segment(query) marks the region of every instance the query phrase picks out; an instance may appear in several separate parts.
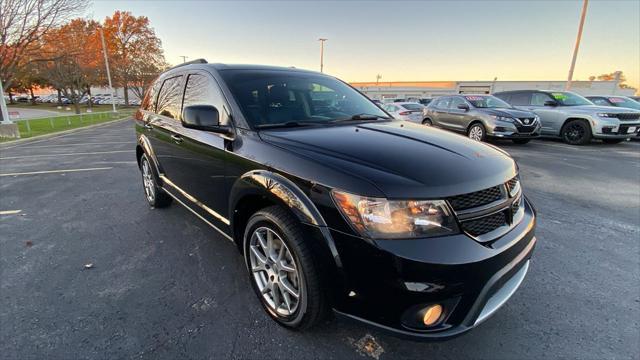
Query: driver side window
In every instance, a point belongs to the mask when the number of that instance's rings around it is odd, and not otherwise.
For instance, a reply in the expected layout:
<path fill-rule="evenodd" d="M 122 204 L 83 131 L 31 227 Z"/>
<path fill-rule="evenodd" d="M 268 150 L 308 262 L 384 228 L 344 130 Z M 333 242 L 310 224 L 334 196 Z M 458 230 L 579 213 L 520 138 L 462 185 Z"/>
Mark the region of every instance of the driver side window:
<path fill-rule="evenodd" d="M 532 94 L 531 101 L 531 105 L 534 106 L 544 106 L 544 105 L 546 101 L 550 101 L 552 100 L 547 94 L 543 93 L 537 93 L 537 92 Z"/>

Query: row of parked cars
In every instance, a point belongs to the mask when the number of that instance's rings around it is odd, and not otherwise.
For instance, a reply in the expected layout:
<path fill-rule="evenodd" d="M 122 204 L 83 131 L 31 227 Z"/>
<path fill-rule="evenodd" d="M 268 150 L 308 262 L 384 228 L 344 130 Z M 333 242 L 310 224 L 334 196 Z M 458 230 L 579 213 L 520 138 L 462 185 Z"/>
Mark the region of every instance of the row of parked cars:
<path fill-rule="evenodd" d="M 470 138 L 481 141 L 491 138 L 511 139 L 515 143 L 524 144 L 535 138 L 542 136 L 558 137 L 568 144 L 577 145 L 587 144 L 593 139 L 599 139 L 606 143 L 618 143 L 634 137 L 639 137 L 640 123 L 640 98 L 620 96 L 590 96 L 586 97 L 567 91 L 518 90 L 494 93 L 493 95 L 462 95 L 442 96 L 432 100 L 425 106 L 417 102 L 404 102 L 378 103 L 382 108 L 397 118 L 466 134 Z"/>
<path fill-rule="evenodd" d="M 35 103 L 59 103 L 63 105 L 68 105 L 73 104 L 71 100 L 63 96 L 62 95 L 59 99 L 57 94 L 48 94 L 50 95 L 39 96 L 35 96 Z M 110 94 L 104 93 L 106 94 L 98 94 L 90 96 L 85 94 L 79 101 L 80 104 L 87 104 L 90 98 L 93 104 L 110 104 L 112 103 Z M 27 95 L 22 96 L 17 96 L 13 99 L 17 102 L 27 103 L 31 102 L 31 97 Z M 142 102 L 138 99 L 129 98 L 129 105 L 135 106 L 139 106 Z M 116 105 L 125 105 L 125 101 L 124 98 L 116 96 L 114 100 Z"/>

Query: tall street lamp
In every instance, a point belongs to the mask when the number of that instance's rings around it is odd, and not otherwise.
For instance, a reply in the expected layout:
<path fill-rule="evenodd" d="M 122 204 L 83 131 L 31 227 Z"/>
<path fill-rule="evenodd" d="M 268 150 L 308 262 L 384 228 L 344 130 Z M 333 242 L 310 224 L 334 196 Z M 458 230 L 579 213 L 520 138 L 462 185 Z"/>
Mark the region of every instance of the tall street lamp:
<path fill-rule="evenodd" d="M 582 10 L 576 42 L 574 48 L 572 60 L 569 71 L 568 78 L 565 88 L 565 90 L 570 90 L 572 85 L 572 79 L 576 61 L 581 39 L 584 24 L 588 5 L 588 0 L 584 0 Z"/>
<path fill-rule="evenodd" d="M 322 74 L 323 70 L 323 60 L 324 46 L 324 42 L 329 39 L 324 38 L 320 38 L 317 40 L 321 42 L 320 60 L 320 71 Z"/>

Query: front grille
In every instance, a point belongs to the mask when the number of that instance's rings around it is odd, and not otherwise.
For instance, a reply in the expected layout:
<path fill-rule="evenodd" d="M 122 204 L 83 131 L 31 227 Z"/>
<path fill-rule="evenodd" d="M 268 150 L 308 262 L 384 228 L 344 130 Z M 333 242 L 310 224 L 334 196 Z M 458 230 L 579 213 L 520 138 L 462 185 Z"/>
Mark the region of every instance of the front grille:
<path fill-rule="evenodd" d="M 500 227 L 500 226 L 507 225 L 506 217 L 504 211 L 503 211 L 484 217 L 478 219 L 464 222 L 462 224 L 463 229 L 472 236 L 479 236 L 490 232 Z"/>
<path fill-rule="evenodd" d="M 534 131 L 535 129 L 535 125 L 533 126 L 520 126 L 516 125 L 518 132 L 523 133 L 529 133 Z"/>
<path fill-rule="evenodd" d="M 471 193 L 455 196 L 448 198 L 448 200 L 454 210 L 458 211 L 472 208 L 482 206 L 503 198 L 502 191 L 500 190 L 500 186 L 495 186 L 487 189 Z"/>
<path fill-rule="evenodd" d="M 535 119 L 534 117 L 524 117 L 522 118 L 518 118 L 522 123 L 524 125 L 528 125 L 533 124 L 533 123 Z M 528 119 L 528 124 L 527 122 Z"/>
<path fill-rule="evenodd" d="M 620 120 L 635 120 L 640 119 L 640 113 L 613 113 L 615 114 L 610 114 L 610 116 L 612 115 Z"/>

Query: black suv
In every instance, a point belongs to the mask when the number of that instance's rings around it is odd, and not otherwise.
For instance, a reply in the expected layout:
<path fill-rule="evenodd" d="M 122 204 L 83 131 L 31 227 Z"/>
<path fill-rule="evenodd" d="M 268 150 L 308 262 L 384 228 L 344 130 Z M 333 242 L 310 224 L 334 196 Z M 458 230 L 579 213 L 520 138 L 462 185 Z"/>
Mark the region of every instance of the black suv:
<path fill-rule="evenodd" d="M 244 258 L 252 287 L 270 316 L 285 327 L 306 328 L 318 322 L 331 311 L 399 334 L 421 338 L 445 338 L 459 334 L 482 322 L 508 300 L 525 277 L 534 245 L 535 212 L 521 191 L 516 162 L 499 149 L 437 129 L 395 120 L 363 95 L 345 83 L 327 75 L 298 69 L 257 66 L 208 64 L 203 60 L 170 69 L 159 77 L 146 96 L 135 118 L 137 137 L 137 158 L 141 170 L 146 198 L 152 208 L 167 206 L 174 199 L 238 247 Z"/>

